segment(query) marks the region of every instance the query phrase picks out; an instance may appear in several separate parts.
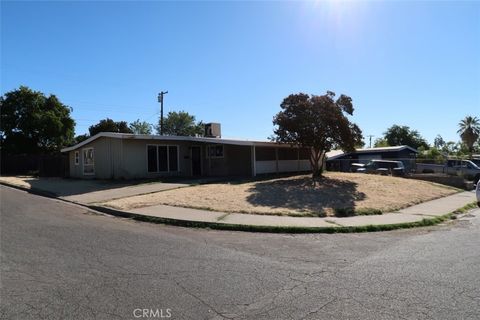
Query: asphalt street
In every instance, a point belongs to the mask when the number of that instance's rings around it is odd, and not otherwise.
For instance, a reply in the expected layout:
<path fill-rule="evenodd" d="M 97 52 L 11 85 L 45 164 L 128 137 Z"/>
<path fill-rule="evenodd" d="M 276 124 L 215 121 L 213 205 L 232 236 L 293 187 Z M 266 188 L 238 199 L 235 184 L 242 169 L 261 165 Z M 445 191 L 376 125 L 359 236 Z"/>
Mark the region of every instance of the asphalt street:
<path fill-rule="evenodd" d="M 326 234 L 304 235 L 268 234 L 191 229 L 151 224 L 97 214 L 81 207 L 1 186 L 0 191 L 1 202 L 0 231 L 1 266 L 0 281 L 0 318 L 5 319 L 141 319 L 149 318 L 196 319 L 480 319 L 480 210 L 475 210 L 464 218 L 435 227 L 387 232 L 356 234 Z"/>

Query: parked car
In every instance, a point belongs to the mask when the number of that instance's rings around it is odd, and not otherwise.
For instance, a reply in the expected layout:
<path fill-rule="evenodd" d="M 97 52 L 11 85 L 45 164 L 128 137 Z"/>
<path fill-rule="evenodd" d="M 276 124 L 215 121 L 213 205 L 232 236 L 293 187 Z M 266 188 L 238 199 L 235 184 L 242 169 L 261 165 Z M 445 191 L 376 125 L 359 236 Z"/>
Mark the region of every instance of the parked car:
<path fill-rule="evenodd" d="M 473 180 L 475 184 L 480 180 L 480 167 L 473 162 L 469 160 L 448 160 L 446 164 L 445 172 L 450 175 L 454 175 L 461 176 L 468 180 Z"/>
<path fill-rule="evenodd" d="M 365 164 L 359 163 L 352 163 L 350 169 L 351 172 L 357 172 L 357 170 L 365 167 Z"/>
<path fill-rule="evenodd" d="M 469 161 L 471 161 L 479 167 L 480 167 L 480 159 L 472 159 Z"/>
<path fill-rule="evenodd" d="M 405 169 L 404 165 L 402 161 L 382 160 L 372 160 L 365 164 L 360 164 L 362 166 L 358 166 L 359 164 L 351 164 L 357 167 L 356 172 L 363 173 L 373 173 L 385 175 L 401 176 L 405 175 Z"/>

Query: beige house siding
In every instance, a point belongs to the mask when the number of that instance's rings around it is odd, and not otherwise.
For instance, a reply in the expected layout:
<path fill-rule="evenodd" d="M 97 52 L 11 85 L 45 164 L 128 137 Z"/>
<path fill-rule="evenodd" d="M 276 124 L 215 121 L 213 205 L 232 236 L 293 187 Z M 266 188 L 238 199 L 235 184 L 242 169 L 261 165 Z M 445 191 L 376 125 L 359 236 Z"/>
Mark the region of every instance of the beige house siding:
<path fill-rule="evenodd" d="M 109 148 L 110 144 L 110 140 L 114 140 L 114 139 L 102 137 L 96 140 L 73 151 L 69 152 L 70 177 L 79 178 L 96 178 L 105 179 L 112 178 L 111 173 L 111 165 L 110 161 L 111 155 Z M 95 170 L 93 175 L 85 175 L 83 171 L 84 165 L 84 160 L 83 149 L 94 148 L 94 170 Z M 75 151 L 79 151 L 79 161 L 78 165 L 75 164 Z"/>
<path fill-rule="evenodd" d="M 131 179 L 140 178 L 151 178 L 163 176 L 191 176 L 191 171 L 189 157 L 189 146 L 188 142 L 176 141 L 140 140 L 117 139 L 121 144 L 123 140 L 122 151 L 122 165 L 120 169 L 120 176 Z M 148 172 L 147 163 L 147 145 L 172 146 L 178 146 L 178 172 L 168 172 L 154 173 Z"/>
<path fill-rule="evenodd" d="M 201 152 L 200 167 L 202 176 L 249 176 L 266 173 L 305 171 L 310 169 L 309 161 L 297 148 L 269 146 L 261 146 L 230 144 L 211 143 L 203 141 L 192 141 L 168 138 L 163 139 L 140 138 L 134 135 L 121 138 L 106 136 L 99 137 L 75 149 L 71 148 L 69 152 L 70 177 L 74 178 L 121 179 L 131 179 L 152 178 L 170 176 L 192 177 L 192 147 L 199 147 Z M 156 172 L 148 172 L 147 145 L 168 146 L 177 146 L 178 171 Z M 84 175 L 84 161 L 83 149 L 94 148 L 94 175 Z M 223 156 L 209 157 L 207 151 L 209 146 L 223 146 Z M 75 165 L 75 154 L 78 150 L 79 154 L 79 164 Z"/>
<path fill-rule="evenodd" d="M 250 147 L 244 146 L 224 145 L 224 158 L 208 159 L 206 156 L 206 144 L 183 141 L 172 141 L 129 139 L 119 139 L 102 137 L 75 150 L 69 151 L 70 171 L 70 177 L 75 178 L 83 178 L 88 179 L 92 178 L 105 179 L 129 179 L 150 178 L 170 176 L 183 176 L 187 177 L 192 176 L 191 147 L 196 146 L 200 147 L 201 152 L 202 174 L 208 176 L 237 175 L 252 175 L 251 162 Z M 156 173 L 148 172 L 147 159 L 147 145 L 174 146 L 178 146 L 178 172 L 164 172 Z M 84 175 L 83 170 L 83 149 L 94 148 L 94 175 Z M 75 165 L 75 152 L 78 151 L 80 156 L 78 165 Z"/>

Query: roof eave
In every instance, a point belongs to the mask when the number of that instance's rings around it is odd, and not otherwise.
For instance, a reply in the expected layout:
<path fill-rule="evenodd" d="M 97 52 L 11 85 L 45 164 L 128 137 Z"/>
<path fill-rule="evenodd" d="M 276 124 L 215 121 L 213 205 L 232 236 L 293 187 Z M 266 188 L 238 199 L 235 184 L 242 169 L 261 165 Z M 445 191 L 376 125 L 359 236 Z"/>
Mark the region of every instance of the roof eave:
<path fill-rule="evenodd" d="M 97 139 L 102 137 L 106 137 L 120 139 L 130 139 L 153 140 L 187 141 L 194 142 L 208 143 L 215 144 L 225 144 L 247 146 L 267 146 L 290 147 L 290 144 L 284 144 L 275 142 L 263 141 L 236 140 L 230 139 L 226 139 L 203 137 L 177 136 L 170 136 L 148 135 L 128 134 L 108 132 L 101 132 L 73 146 L 68 147 L 61 149 L 61 152 L 69 152 L 77 149 L 96 140 Z"/>

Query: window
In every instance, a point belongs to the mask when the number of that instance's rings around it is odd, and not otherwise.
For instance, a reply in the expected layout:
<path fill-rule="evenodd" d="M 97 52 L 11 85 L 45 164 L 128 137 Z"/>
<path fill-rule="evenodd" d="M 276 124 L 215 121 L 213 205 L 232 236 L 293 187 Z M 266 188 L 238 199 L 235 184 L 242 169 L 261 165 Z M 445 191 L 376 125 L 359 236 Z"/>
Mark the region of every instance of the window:
<path fill-rule="evenodd" d="M 158 156 L 159 162 L 158 160 L 159 166 L 159 170 L 160 172 L 164 172 L 169 171 L 168 168 L 167 147 L 168 148 L 167 146 L 158 146 Z"/>
<path fill-rule="evenodd" d="M 157 172 L 158 170 L 158 166 L 157 147 L 155 146 L 149 146 L 151 145 L 147 146 L 147 156 L 148 168 L 148 172 Z"/>
<path fill-rule="evenodd" d="M 169 171 L 178 171 L 178 147 L 176 146 L 169 146 L 169 162 L 168 160 L 169 166 Z"/>
<path fill-rule="evenodd" d="M 223 158 L 224 156 L 224 150 L 223 145 L 217 145 L 213 146 L 208 146 L 207 149 L 207 158 Z"/>
<path fill-rule="evenodd" d="M 75 151 L 74 155 L 75 161 L 75 165 L 79 165 L 79 157 L 80 159 L 79 155 L 79 151 Z"/>
<path fill-rule="evenodd" d="M 178 146 L 152 145 L 147 145 L 147 169 L 149 173 L 170 172 L 177 172 L 179 167 L 178 160 Z"/>
<path fill-rule="evenodd" d="M 83 174 L 86 175 L 93 175 L 94 173 L 94 149 L 92 148 L 85 148 L 87 149 L 83 149 Z"/>

